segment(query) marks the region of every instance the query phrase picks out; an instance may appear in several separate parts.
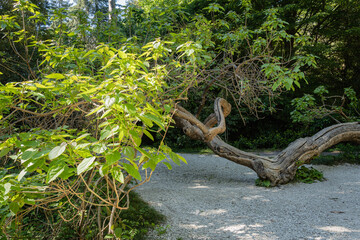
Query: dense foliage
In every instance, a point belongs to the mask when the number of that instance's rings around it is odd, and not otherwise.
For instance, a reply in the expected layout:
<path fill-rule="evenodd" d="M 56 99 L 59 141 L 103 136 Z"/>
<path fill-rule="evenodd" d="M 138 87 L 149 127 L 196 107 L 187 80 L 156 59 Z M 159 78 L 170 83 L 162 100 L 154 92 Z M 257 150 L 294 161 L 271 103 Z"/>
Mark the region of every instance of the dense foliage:
<path fill-rule="evenodd" d="M 171 123 L 174 106 L 180 102 L 204 119 L 212 111 L 212 103 L 215 97 L 225 97 L 236 109 L 227 121 L 229 131 L 225 137 L 239 147 L 253 148 L 282 147 L 295 139 L 332 123 L 344 121 L 359 121 L 359 66 L 360 10 L 360 2 L 338 0 L 317 2 L 311 0 L 291 1 L 246 1 L 216 0 L 130 1 L 125 7 L 115 6 L 114 1 L 94 1 L 78 0 L 72 5 L 64 1 L 52 1 L 4 0 L 0 8 L 0 103 L 0 153 L 1 161 L 0 184 L 0 223 L 4 238 L 66 239 L 75 236 L 80 239 L 133 238 L 122 219 L 122 212 L 129 208 L 129 193 L 137 186 L 147 182 L 158 164 L 163 163 L 171 170 L 171 163 L 187 162 L 168 147 L 191 147 L 184 136 L 177 134 Z M 33 219 L 37 219 L 35 212 L 48 222 L 45 229 L 39 229 Z M 59 230 L 64 223 L 75 230 L 72 236 L 64 234 Z"/>

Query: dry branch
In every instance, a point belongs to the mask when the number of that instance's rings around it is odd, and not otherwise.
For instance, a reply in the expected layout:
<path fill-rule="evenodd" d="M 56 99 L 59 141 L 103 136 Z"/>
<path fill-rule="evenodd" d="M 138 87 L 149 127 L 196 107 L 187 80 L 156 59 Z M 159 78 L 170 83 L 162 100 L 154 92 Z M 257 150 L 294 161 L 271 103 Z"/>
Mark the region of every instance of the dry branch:
<path fill-rule="evenodd" d="M 222 133 L 226 130 L 225 117 L 231 112 L 231 105 L 225 99 L 217 98 L 214 105 L 214 113 L 209 116 L 203 123 L 181 106 L 177 106 L 174 117 L 177 127 L 182 128 L 185 134 L 191 138 L 205 142 L 213 152 L 220 156 L 239 164 L 246 166 L 254 170 L 261 179 L 267 179 L 271 181 L 272 185 L 284 184 L 289 182 L 294 178 L 296 171 L 301 164 L 309 163 L 314 156 L 318 156 L 323 151 L 340 142 L 349 141 L 360 143 L 360 122 L 344 123 L 338 124 L 325 128 L 313 136 L 296 140 L 274 158 L 269 158 L 260 156 L 242 151 L 224 142 L 218 135 Z M 216 123 L 217 127 L 213 127 Z"/>

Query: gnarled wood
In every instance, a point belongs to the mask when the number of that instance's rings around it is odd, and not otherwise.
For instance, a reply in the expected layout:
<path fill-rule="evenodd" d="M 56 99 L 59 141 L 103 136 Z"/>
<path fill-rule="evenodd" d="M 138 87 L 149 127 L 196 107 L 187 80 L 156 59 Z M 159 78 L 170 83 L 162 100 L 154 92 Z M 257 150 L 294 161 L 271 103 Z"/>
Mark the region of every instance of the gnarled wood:
<path fill-rule="evenodd" d="M 261 179 L 267 179 L 271 181 L 272 185 L 284 184 L 290 181 L 294 178 L 297 169 L 301 164 L 309 163 L 314 156 L 318 156 L 323 151 L 340 142 L 347 141 L 352 141 L 360 143 L 360 122 L 345 123 L 337 124 L 326 128 L 311 137 L 297 139 L 281 152 L 274 158 L 269 158 L 245 152 L 238 149 L 224 142 L 218 135 L 226 130 L 225 117 L 231 112 L 231 105 L 225 99 L 217 98 L 214 105 L 214 113 L 209 116 L 203 123 L 181 106 L 177 106 L 174 115 L 174 119 L 178 127 L 182 128 L 185 134 L 193 139 L 205 141 L 211 150 L 218 155 L 234 162 L 248 167 L 254 170 Z"/>

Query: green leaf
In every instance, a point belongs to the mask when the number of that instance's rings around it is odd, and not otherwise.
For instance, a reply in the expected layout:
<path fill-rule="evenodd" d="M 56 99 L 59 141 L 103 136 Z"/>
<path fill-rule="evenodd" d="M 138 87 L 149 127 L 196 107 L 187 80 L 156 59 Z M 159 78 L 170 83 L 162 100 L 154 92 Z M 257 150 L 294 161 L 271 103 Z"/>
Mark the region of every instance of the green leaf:
<path fill-rule="evenodd" d="M 33 199 L 24 199 L 24 203 L 31 205 L 35 205 L 36 201 Z"/>
<path fill-rule="evenodd" d="M 107 165 L 111 165 L 117 162 L 121 159 L 121 153 L 117 151 L 114 152 L 108 155 L 106 155 L 106 163 Z"/>
<path fill-rule="evenodd" d="M 33 147 L 35 148 L 36 146 L 37 148 L 40 143 L 39 141 L 23 141 L 25 142 L 21 142 L 21 146 L 22 145 L 25 147 Z"/>
<path fill-rule="evenodd" d="M 171 152 L 169 153 L 170 157 L 174 163 L 180 166 L 180 159 L 179 159 L 177 154 L 173 152 Z"/>
<path fill-rule="evenodd" d="M 135 106 L 131 104 L 125 104 L 125 107 L 126 111 L 132 114 L 136 113 L 137 112 Z"/>
<path fill-rule="evenodd" d="M 111 97 L 107 95 L 105 98 L 104 103 L 106 108 L 110 108 L 115 102 L 115 98 L 113 97 Z"/>
<path fill-rule="evenodd" d="M 41 88 L 46 89 L 52 88 L 55 86 L 46 86 L 42 84 L 38 83 L 34 83 L 37 88 Z"/>
<path fill-rule="evenodd" d="M 105 144 L 96 144 L 93 149 L 94 152 L 100 154 L 104 152 L 107 148 Z"/>
<path fill-rule="evenodd" d="M 101 136 L 100 135 L 100 140 L 103 140 L 107 138 L 111 135 L 111 130 L 103 129 L 100 134 Z"/>
<path fill-rule="evenodd" d="M 154 139 L 150 132 L 149 132 L 145 129 L 143 129 L 143 131 L 146 136 L 153 141 L 154 141 Z"/>
<path fill-rule="evenodd" d="M 135 158 L 135 151 L 133 147 L 127 146 L 123 148 L 123 152 L 128 158 L 132 160 L 133 159 Z"/>
<path fill-rule="evenodd" d="M 94 50 L 89 50 L 91 51 L 87 51 L 87 53 L 82 57 L 85 58 L 87 57 L 94 52 L 96 51 Z"/>
<path fill-rule="evenodd" d="M 45 160 L 44 158 L 40 158 L 38 159 L 37 159 L 31 162 L 32 163 L 28 165 L 25 170 L 28 172 L 32 172 L 36 170 L 38 168 L 43 168 L 41 167 L 45 164 Z"/>
<path fill-rule="evenodd" d="M 163 164 L 167 166 L 170 171 L 172 168 L 171 164 L 167 162 L 163 162 Z"/>
<path fill-rule="evenodd" d="M 51 150 L 47 149 L 36 153 L 32 158 L 35 160 L 36 159 L 38 159 L 44 156 L 50 152 L 50 151 Z"/>
<path fill-rule="evenodd" d="M 83 143 L 78 145 L 74 148 L 77 149 L 87 149 L 88 146 L 92 144 L 90 143 Z"/>
<path fill-rule="evenodd" d="M 169 113 L 171 111 L 172 107 L 169 105 L 167 104 L 166 103 L 164 107 L 166 112 Z"/>
<path fill-rule="evenodd" d="M 93 157 L 91 157 L 83 159 L 83 161 L 78 165 L 77 170 L 77 174 L 79 175 L 84 172 L 88 170 L 89 170 L 89 168 L 96 158 L 94 155 Z"/>
<path fill-rule="evenodd" d="M 119 126 L 117 125 L 115 126 L 108 126 L 101 131 L 101 135 L 100 140 L 108 139 L 109 138 L 115 135 L 119 129 Z"/>
<path fill-rule="evenodd" d="M 141 142 L 141 138 L 139 136 L 138 132 L 134 130 L 130 130 L 129 132 L 136 146 L 140 146 Z"/>
<path fill-rule="evenodd" d="M 12 185 L 11 183 L 5 183 L 4 186 L 5 190 L 4 195 L 6 195 L 10 192 Z"/>
<path fill-rule="evenodd" d="M 141 120 L 144 124 L 145 122 L 145 125 L 151 128 L 153 125 L 152 120 L 151 120 L 148 118 L 141 116 L 140 117 Z"/>
<path fill-rule="evenodd" d="M 126 132 L 122 129 L 120 129 L 119 134 L 119 142 L 121 142 L 123 138 L 124 137 Z"/>
<path fill-rule="evenodd" d="M 24 168 L 18 175 L 17 177 L 18 181 L 22 181 L 21 180 L 27 172 Z"/>
<path fill-rule="evenodd" d="M 62 163 L 58 163 L 60 164 L 57 164 L 51 167 L 48 171 L 46 179 L 46 182 L 49 183 L 55 180 L 59 175 L 63 173 L 64 170 L 66 165 Z"/>
<path fill-rule="evenodd" d="M 139 169 L 137 169 L 132 165 L 125 163 L 123 163 L 123 168 L 132 176 L 136 179 L 140 181 L 141 181 L 141 176 L 138 170 Z"/>
<path fill-rule="evenodd" d="M 38 151 L 38 149 L 29 148 L 28 150 L 27 148 L 26 152 L 25 150 L 21 157 L 22 160 L 25 161 L 26 161 L 32 158 Z"/>
<path fill-rule="evenodd" d="M 157 165 L 156 160 L 155 158 L 151 158 L 143 165 L 143 169 L 146 169 L 150 167 L 151 170 L 154 171 Z"/>
<path fill-rule="evenodd" d="M 61 179 L 65 180 L 74 175 L 75 170 L 74 168 L 70 168 L 67 166 L 65 166 L 64 170 L 59 176 Z"/>
<path fill-rule="evenodd" d="M 277 81 L 273 84 L 272 89 L 274 91 L 279 87 L 281 83 L 279 79 L 278 81 Z"/>
<path fill-rule="evenodd" d="M 148 119 L 156 123 L 161 129 L 165 131 L 165 128 L 163 123 L 160 118 L 159 118 L 156 116 L 152 114 L 145 114 L 143 117 Z"/>
<path fill-rule="evenodd" d="M 113 109 L 109 109 L 103 113 L 100 118 L 101 119 L 102 119 L 110 115 L 113 111 Z"/>
<path fill-rule="evenodd" d="M 122 234 L 122 228 L 116 228 L 114 231 L 115 235 L 117 238 L 121 238 Z"/>
<path fill-rule="evenodd" d="M 186 164 L 187 164 L 187 162 L 185 158 L 178 154 L 176 154 L 179 159 Z"/>
<path fill-rule="evenodd" d="M 115 180 L 120 181 L 118 182 L 124 183 L 124 176 L 120 168 L 119 167 L 115 167 L 111 169 L 111 172 Z"/>
<path fill-rule="evenodd" d="M 50 151 L 49 155 L 49 159 L 52 160 L 60 156 L 66 149 L 67 143 L 63 142 L 62 144 L 61 142 L 61 145 L 54 148 Z"/>
<path fill-rule="evenodd" d="M 64 79 L 65 77 L 65 76 L 59 73 L 55 73 L 51 74 L 44 77 L 51 79 L 55 79 L 59 80 L 60 79 Z"/>
<path fill-rule="evenodd" d="M 10 150 L 10 148 L 6 148 L 8 147 L 4 148 L 3 148 L 0 153 L 0 158 L 6 155 L 7 155 Z"/>
<path fill-rule="evenodd" d="M 284 80 L 284 85 L 286 89 L 286 90 L 290 90 L 292 86 L 293 82 L 293 79 L 292 79 L 288 77 L 287 76 Z"/>
<path fill-rule="evenodd" d="M 75 142 L 77 142 L 85 138 L 90 135 L 92 135 L 90 133 L 87 133 L 83 134 L 77 138 L 76 138 Z"/>
<path fill-rule="evenodd" d="M 104 107 L 101 105 L 95 108 L 89 113 L 85 116 L 89 116 L 95 113 L 99 113 Z"/>
<path fill-rule="evenodd" d="M 151 154 L 146 151 L 146 150 L 139 147 L 135 147 L 135 149 L 142 153 L 142 155 L 147 156 L 149 158 L 151 158 Z"/>
<path fill-rule="evenodd" d="M 10 209 L 12 213 L 16 214 L 20 209 L 19 203 L 15 202 L 11 202 L 9 206 Z"/>

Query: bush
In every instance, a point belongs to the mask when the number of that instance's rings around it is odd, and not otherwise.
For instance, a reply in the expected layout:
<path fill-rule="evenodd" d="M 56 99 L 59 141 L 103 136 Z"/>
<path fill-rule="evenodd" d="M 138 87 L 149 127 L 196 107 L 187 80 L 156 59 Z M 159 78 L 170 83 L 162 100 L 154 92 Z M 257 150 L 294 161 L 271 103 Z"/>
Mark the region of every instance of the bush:
<path fill-rule="evenodd" d="M 293 180 L 305 183 L 312 183 L 316 181 L 322 181 L 324 180 L 323 173 L 317 170 L 312 167 L 308 168 L 304 166 L 301 166 L 297 171 Z"/>
<path fill-rule="evenodd" d="M 10 37 L 9 41 L 27 42 L 31 40 L 31 45 L 36 46 L 42 56 L 41 68 L 32 80 L 17 83 L 11 82 L 0 86 L 0 135 L 4 136 L 0 142 L 0 153 L 2 168 L 0 174 L 0 225 L 3 237 L 19 239 L 43 239 L 48 237 L 64 239 L 79 238 L 93 239 L 98 237 L 121 238 L 136 236 L 136 231 L 129 222 L 122 222 L 122 212 L 130 208 L 130 193 L 137 186 L 147 182 L 158 164 L 162 163 L 171 168 L 170 162 L 180 163 L 187 161 L 172 151 L 161 139 L 155 147 L 144 146 L 142 142 L 144 134 L 152 140 L 152 131 L 166 133 L 170 122 L 173 104 L 171 100 L 172 93 L 163 94 L 168 87 L 166 80 L 168 70 L 161 62 L 161 58 L 168 57 L 170 50 L 166 47 L 171 43 L 158 40 L 151 42 L 143 47 L 140 53 L 132 53 L 126 44 L 100 44 L 90 49 L 81 44 L 77 47 L 65 45 L 58 39 L 43 42 L 35 41 L 35 35 L 25 39 L 23 32 L 27 30 L 14 28 L 10 30 L 20 39 Z M 41 20 L 39 15 L 35 12 L 36 6 L 26 1 L 19 1 L 15 12 L 25 12 L 33 19 Z M 194 70 L 195 65 L 191 63 L 190 71 Z M 183 65 L 177 62 L 178 69 Z"/>

